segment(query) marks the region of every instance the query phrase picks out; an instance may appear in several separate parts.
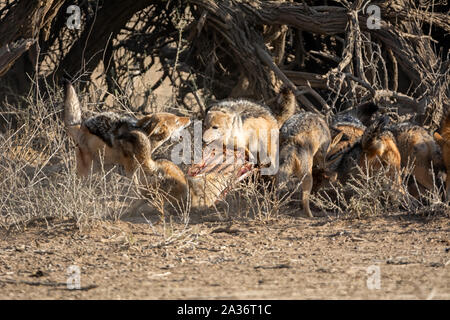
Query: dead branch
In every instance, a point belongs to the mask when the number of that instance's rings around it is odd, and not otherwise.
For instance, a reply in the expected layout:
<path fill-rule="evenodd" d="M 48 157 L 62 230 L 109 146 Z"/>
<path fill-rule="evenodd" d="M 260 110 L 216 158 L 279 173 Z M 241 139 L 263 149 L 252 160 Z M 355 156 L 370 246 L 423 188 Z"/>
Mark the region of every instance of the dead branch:
<path fill-rule="evenodd" d="M 35 43 L 35 39 L 25 39 L 19 40 L 14 42 L 10 44 L 6 44 L 6 45 L 0 48 L 0 77 L 7 72 L 17 59 L 25 52 L 31 47 L 31 45 Z"/>

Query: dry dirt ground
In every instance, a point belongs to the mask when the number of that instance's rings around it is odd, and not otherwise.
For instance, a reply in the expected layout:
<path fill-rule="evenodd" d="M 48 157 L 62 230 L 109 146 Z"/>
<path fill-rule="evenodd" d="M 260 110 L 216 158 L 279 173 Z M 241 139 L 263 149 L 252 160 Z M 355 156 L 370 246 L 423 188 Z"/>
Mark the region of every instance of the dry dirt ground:
<path fill-rule="evenodd" d="M 0 299 L 450 299 L 450 229 L 448 217 L 421 217 L 406 215 L 388 216 L 365 219 L 350 219 L 324 217 L 309 219 L 282 215 L 266 222 L 254 219 L 236 220 L 232 223 L 215 221 L 206 217 L 193 217 L 187 226 L 175 221 L 153 225 L 138 219 L 117 222 L 99 221 L 81 231 L 70 221 L 37 222 L 22 232 L 0 230 Z M 79 266 L 81 290 L 67 290 L 67 268 L 72 265 Z M 369 266 L 378 266 L 380 287 L 376 290 L 377 269 Z"/>

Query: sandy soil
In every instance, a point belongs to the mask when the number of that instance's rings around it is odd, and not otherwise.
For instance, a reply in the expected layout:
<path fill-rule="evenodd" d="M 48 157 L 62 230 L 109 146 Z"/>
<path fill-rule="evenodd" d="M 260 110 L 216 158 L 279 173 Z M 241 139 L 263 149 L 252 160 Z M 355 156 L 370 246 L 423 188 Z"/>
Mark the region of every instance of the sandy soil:
<path fill-rule="evenodd" d="M 38 222 L 23 232 L 0 231 L 0 299 L 7 299 L 403 299 L 450 299 L 450 256 L 449 219 L 444 217 L 387 216 L 360 220 L 351 220 L 322 217 L 310 219 L 282 215 L 271 221 L 247 220 L 233 220 L 232 224 L 215 221 L 207 217 L 194 217 L 188 227 L 176 221 L 152 226 L 142 221 L 98 222 L 81 231 L 70 221 Z M 72 265 L 79 266 L 81 290 L 68 290 L 67 285 L 67 268 Z M 372 289 L 368 288 L 367 280 L 375 280 L 376 274 L 371 274 L 370 265 L 379 267 L 379 290 L 375 281 L 369 281 Z"/>

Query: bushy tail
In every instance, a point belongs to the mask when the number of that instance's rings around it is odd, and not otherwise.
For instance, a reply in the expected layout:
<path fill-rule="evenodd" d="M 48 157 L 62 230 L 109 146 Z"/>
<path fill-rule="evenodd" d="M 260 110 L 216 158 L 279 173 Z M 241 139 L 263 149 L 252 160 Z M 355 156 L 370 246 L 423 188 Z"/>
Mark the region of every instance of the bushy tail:
<path fill-rule="evenodd" d="M 80 125 L 81 123 L 81 110 L 80 103 L 74 88 L 68 79 L 63 80 L 65 89 L 64 108 L 64 121 L 66 128 L 73 126 Z"/>
<path fill-rule="evenodd" d="M 276 101 L 275 114 L 278 123 L 278 127 L 281 128 L 285 121 L 295 114 L 296 110 L 296 99 L 295 95 L 290 88 L 285 86 L 281 88 L 281 89 Z"/>

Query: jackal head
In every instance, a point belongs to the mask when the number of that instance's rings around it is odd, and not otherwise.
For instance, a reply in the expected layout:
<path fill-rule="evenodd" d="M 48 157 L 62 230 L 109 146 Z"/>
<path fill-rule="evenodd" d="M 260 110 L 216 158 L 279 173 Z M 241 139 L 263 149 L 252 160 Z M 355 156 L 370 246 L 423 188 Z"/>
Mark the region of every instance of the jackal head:
<path fill-rule="evenodd" d="M 177 135 L 185 128 L 190 125 L 190 121 L 189 117 L 178 116 L 170 113 L 157 113 L 141 118 L 137 123 L 136 127 L 146 133 L 150 140 L 152 149 L 152 152 L 173 136 Z"/>
<path fill-rule="evenodd" d="M 228 142 L 233 136 L 235 129 L 239 116 L 234 114 L 223 112 L 225 111 L 209 111 L 206 116 L 204 122 L 204 126 L 203 141 L 207 144 L 223 139 L 223 143 L 228 144 Z"/>
<path fill-rule="evenodd" d="M 372 123 L 365 131 L 363 135 L 361 140 L 363 149 L 366 153 L 373 154 L 382 154 L 386 146 L 385 141 L 381 138 L 384 128 L 389 124 L 390 120 L 388 116 L 382 116 Z"/>

